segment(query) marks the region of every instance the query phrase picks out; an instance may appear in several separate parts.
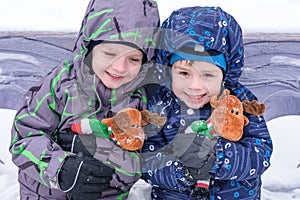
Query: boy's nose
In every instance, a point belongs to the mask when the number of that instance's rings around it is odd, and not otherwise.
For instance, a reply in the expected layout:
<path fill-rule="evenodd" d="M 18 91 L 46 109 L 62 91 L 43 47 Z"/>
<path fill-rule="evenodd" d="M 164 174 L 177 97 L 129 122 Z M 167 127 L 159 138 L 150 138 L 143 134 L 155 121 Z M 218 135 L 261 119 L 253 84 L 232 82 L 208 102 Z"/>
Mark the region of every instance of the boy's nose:
<path fill-rule="evenodd" d="M 192 78 L 190 81 L 189 87 L 192 89 L 201 89 L 203 88 L 205 83 L 204 82 L 202 78 L 198 77 L 196 78 Z"/>
<path fill-rule="evenodd" d="M 114 69 L 120 72 L 126 72 L 127 70 L 127 64 L 126 57 L 120 56 L 122 57 L 117 58 L 113 63 L 112 65 Z"/>

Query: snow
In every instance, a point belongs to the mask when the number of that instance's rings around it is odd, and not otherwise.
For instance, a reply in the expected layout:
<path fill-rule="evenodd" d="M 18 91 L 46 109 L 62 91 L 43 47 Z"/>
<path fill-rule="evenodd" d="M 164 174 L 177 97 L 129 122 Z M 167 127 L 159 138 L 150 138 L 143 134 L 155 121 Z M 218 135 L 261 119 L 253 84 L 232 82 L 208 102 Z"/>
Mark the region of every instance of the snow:
<path fill-rule="evenodd" d="M 16 111 L 12 110 L 4 109 L 0 109 L 0 125 L 1 129 L 0 138 L 0 196 L 1 196 L 3 200 L 17 200 L 18 198 L 18 193 L 19 191 L 17 181 L 17 167 L 12 163 L 11 159 L 11 155 L 8 150 L 9 149 L 10 139 L 10 132 L 12 125 L 13 120 L 16 113 Z"/>
<path fill-rule="evenodd" d="M 163 0 L 157 0 L 162 20 L 169 16 L 172 11 L 181 7 L 194 6 L 200 5 L 203 6 L 219 6 L 236 18 L 245 32 L 267 32 L 296 33 L 300 31 L 300 24 L 298 21 L 300 17 L 299 9 L 300 5 L 300 0 L 283 0 L 279 1 L 269 0 L 244 0 L 240 1 L 234 0 Z M 78 32 L 88 1 L 86 0 L 25 0 L 1 0 L 0 13 L 0 31 L 59 31 L 63 31 Z"/>
<path fill-rule="evenodd" d="M 262 176 L 263 183 L 262 196 L 263 196 L 262 200 L 288 200 L 286 199 L 300 200 L 300 145 L 298 144 L 300 140 L 300 134 L 297 134 L 299 130 L 299 126 L 300 116 L 284 116 L 267 122 L 267 125 L 271 135 L 274 145 L 274 150 L 271 159 L 271 166 Z M 16 110 L 0 109 L 0 128 L 1 126 L 0 145 L 0 195 L 3 200 L 15 200 L 19 199 L 18 193 L 17 172 L 17 167 L 11 162 L 11 155 L 8 150 L 10 142 L 10 132 Z M 149 192 L 150 186 L 140 180 L 136 185 L 134 191 L 131 195 L 131 199 L 136 199 L 141 196 L 140 193 Z"/>
<path fill-rule="evenodd" d="M 234 16 L 246 33 L 253 32 L 300 33 L 300 14 L 299 10 L 300 4 L 300 0 L 286 0 L 282 1 L 266 0 L 245 0 L 241 1 L 231 0 L 157 0 L 162 21 L 174 10 L 183 7 L 200 5 L 205 6 L 219 6 L 229 13 Z M 263 200 L 284 200 L 289 199 L 300 200 L 300 145 L 298 144 L 300 140 L 299 127 L 300 116 L 284 116 L 272 120 L 267 123 L 274 145 L 274 150 L 271 160 L 271 166 L 262 177 L 263 183 L 263 188 L 262 192 Z M 0 31 L 51 31 L 76 32 L 79 30 L 84 12 L 88 2 L 87 0 L 29 0 L 25 1 L 21 0 L 1 0 L 0 13 Z M 0 125 L 1 129 L 0 136 L 0 195 L 2 200 L 15 200 L 19 199 L 18 193 L 17 172 L 17 167 L 11 162 L 11 155 L 8 151 L 10 140 L 10 131 L 16 110 L 0 109 Z M 146 190 L 150 187 L 141 181 L 136 185 Z M 276 58 L 276 62 L 287 62 L 285 57 Z M 288 60 L 296 66 L 299 66 L 299 60 Z M 132 194 L 133 200 L 140 196 L 137 194 Z M 36 62 L 34 59 L 28 58 L 29 62 Z M 142 191 L 138 189 L 134 191 Z"/>
<path fill-rule="evenodd" d="M 270 60 L 272 64 L 273 63 L 280 64 L 293 65 L 299 67 L 300 67 L 300 59 L 295 59 L 290 57 L 284 56 L 273 56 L 273 58 L 272 56 Z"/>
<path fill-rule="evenodd" d="M 273 153 L 271 159 L 271 167 L 263 175 L 263 186 L 264 190 L 265 200 L 275 200 L 300 199 L 300 149 L 299 140 L 300 142 L 299 128 L 300 116 L 284 116 L 286 117 L 277 118 L 268 122 L 268 128 L 270 132 L 273 142 Z"/>

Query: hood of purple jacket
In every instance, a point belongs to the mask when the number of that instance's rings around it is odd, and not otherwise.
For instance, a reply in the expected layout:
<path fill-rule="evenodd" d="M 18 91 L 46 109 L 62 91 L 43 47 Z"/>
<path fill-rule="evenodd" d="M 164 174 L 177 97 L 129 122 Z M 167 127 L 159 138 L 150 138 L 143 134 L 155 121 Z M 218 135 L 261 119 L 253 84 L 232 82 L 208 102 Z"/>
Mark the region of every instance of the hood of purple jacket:
<path fill-rule="evenodd" d="M 149 61 L 152 57 L 154 52 L 150 50 L 156 47 L 155 39 L 153 35 L 160 23 L 157 5 L 154 0 L 148 0 L 144 1 L 140 0 L 134 0 L 128 1 L 120 0 L 108 1 L 92 0 L 87 7 L 75 45 L 74 50 L 77 56 L 85 56 L 89 44 L 94 41 L 119 41 L 132 43 L 142 50 L 147 56 Z"/>

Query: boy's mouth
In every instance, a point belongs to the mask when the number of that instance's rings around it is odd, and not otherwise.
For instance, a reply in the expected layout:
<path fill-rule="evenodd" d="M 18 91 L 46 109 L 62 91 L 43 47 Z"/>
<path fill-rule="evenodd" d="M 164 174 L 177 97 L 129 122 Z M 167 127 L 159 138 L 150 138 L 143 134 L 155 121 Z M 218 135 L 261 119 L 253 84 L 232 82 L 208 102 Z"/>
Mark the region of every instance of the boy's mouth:
<path fill-rule="evenodd" d="M 187 96 L 192 99 L 200 99 L 207 95 L 207 94 L 198 95 L 190 94 L 186 93 Z"/>
<path fill-rule="evenodd" d="M 192 98 L 197 98 L 195 99 L 199 98 L 203 98 L 201 97 L 205 96 L 205 94 L 201 95 L 188 95 Z"/>
<path fill-rule="evenodd" d="M 112 79 L 115 80 L 119 80 L 123 78 L 125 76 L 121 76 L 108 72 L 105 73 Z"/>

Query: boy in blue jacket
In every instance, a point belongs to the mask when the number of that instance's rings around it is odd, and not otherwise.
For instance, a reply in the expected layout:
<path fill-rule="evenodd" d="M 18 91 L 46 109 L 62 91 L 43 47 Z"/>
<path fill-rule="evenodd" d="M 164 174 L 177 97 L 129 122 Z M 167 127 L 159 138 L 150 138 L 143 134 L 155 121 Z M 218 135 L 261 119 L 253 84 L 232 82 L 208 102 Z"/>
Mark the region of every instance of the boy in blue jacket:
<path fill-rule="evenodd" d="M 269 167 L 272 150 L 272 142 L 264 118 L 260 116 L 244 113 L 250 122 L 244 129 L 243 136 L 239 141 L 233 142 L 220 137 L 215 143 L 207 138 L 196 134 L 190 134 L 190 126 L 193 121 L 200 120 L 207 120 L 213 111 L 209 103 L 211 96 L 221 94 L 223 89 L 227 89 L 242 101 L 246 99 L 250 101 L 257 99 L 253 93 L 238 81 L 241 74 L 244 61 L 242 31 L 239 25 L 233 17 L 218 7 L 190 7 L 176 10 L 164 21 L 157 61 L 156 72 L 160 83 L 165 82 L 164 86 L 154 89 L 152 84 L 147 90 L 153 93 L 149 95 L 148 109 L 152 112 L 157 112 L 168 119 L 162 130 L 155 129 L 147 130 L 151 134 L 144 143 L 143 150 L 143 166 L 142 170 L 144 180 L 153 185 L 152 199 L 231 199 L 261 199 L 261 175 Z M 209 193 L 195 186 L 195 180 L 210 178 Z M 168 85 L 169 75 L 172 83 Z"/>

